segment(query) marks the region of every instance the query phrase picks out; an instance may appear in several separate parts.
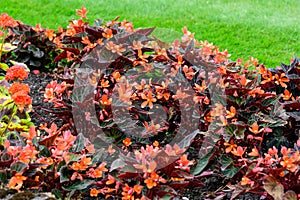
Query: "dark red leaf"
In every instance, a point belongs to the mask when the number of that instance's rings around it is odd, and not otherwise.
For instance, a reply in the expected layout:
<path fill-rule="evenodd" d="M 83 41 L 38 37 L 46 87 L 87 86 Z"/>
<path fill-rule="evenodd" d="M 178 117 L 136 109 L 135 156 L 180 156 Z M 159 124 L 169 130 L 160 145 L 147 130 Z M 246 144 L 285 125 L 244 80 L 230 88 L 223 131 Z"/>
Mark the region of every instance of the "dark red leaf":
<path fill-rule="evenodd" d="M 168 185 L 173 188 L 175 190 L 180 190 L 187 187 L 188 185 L 189 187 L 189 181 L 182 181 L 184 182 L 180 182 L 176 183 L 177 182 L 170 184 Z"/>
<path fill-rule="evenodd" d="M 102 36 L 103 38 L 102 33 L 104 33 L 104 31 L 98 28 L 94 27 L 86 27 L 85 30 L 88 34 L 92 35 L 97 38 L 102 38 Z"/>
<path fill-rule="evenodd" d="M 137 28 L 136 33 L 142 34 L 143 35 L 148 36 L 154 31 L 156 27 L 154 27 L 152 28 L 138 29 Z"/>
<path fill-rule="evenodd" d="M 42 140 L 38 142 L 40 144 L 38 145 L 43 145 L 47 147 L 53 146 L 51 145 L 53 144 L 55 140 L 58 135 L 59 134 L 56 134 L 52 136 Z"/>
<path fill-rule="evenodd" d="M 54 60 L 54 62 L 58 62 L 62 60 L 63 59 L 67 58 L 67 53 L 68 52 L 64 51 L 57 56 L 56 57 Z"/>
<path fill-rule="evenodd" d="M 80 50 L 76 48 L 66 48 L 62 47 L 61 49 L 65 50 L 66 51 L 72 52 L 73 54 L 78 55 L 80 54 Z"/>
<path fill-rule="evenodd" d="M 125 173 L 120 174 L 119 173 L 118 178 L 123 179 L 128 179 L 137 177 L 139 174 L 140 173 L 127 172 Z"/>

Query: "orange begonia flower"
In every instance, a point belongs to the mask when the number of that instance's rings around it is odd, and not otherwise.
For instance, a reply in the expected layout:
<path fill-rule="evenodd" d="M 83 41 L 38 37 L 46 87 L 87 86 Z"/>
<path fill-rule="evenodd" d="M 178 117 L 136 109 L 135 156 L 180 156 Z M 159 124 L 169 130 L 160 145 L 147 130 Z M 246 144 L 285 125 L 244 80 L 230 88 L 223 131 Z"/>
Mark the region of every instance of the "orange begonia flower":
<path fill-rule="evenodd" d="M 140 49 L 138 49 L 138 58 L 142 60 L 140 61 L 148 62 L 147 58 L 150 56 L 143 54 L 142 50 Z"/>
<path fill-rule="evenodd" d="M 103 37 L 107 38 L 108 39 L 112 38 L 113 36 L 113 34 L 112 29 L 106 28 L 104 31 L 104 33 L 102 33 Z"/>
<path fill-rule="evenodd" d="M 91 158 L 86 158 L 88 157 L 84 156 L 81 158 L 80 164 L 83 165 L 87 166 L 91 164 L 92 163 Z"/>
<path fill-rule="evenodd" d="M 285 88 L 283 95 L 282 93 L 283 100 L 289 100 L 291 98 L 292 94 L 286 89 Z"/>
<path fill-rule="evenodd" d="M 95 188 L 91 188 L 90 191 L 90 196 L 93 197 L 97 197 L 99 193 L 99 191 Z"/>
<path fill-rule="evenodd" d="M 158 141 L 154 141 L 153 144 L 153 146 L 158 147 L 159 146 L 159 142 Z"/>
<path fill-rule="evenodd" d="M 42 28 L 41 24 L 37 24 L 36 26 L 32 28 L 34 31 L 40 34 L 44 29 Z"/>
<path fill-rule="evenodd" d="M 242 86 L 246 86 L 248 82 L 248 81 L 245 74 L 244 74 L 240 76 L 240 82 Z"/>
<path fill-rule="evenodd" d="M 54 92 L 53 88 L 46 88 L 45 91 L 44 95 L 45 99 L 45 101 L 53 102 L 51 101 L 55 98 L 54 93 Z"/>
<path fill-rule="evenodd" d="M 35 159 L 37 154 L 38 154 L 38 152 L 35 147 L 30 145 L 26 145 L 22 150 L 21 152 L 20 150 L 19 159 L 21 161 L 27 163 L 29 163 L 31 159 Z"/>
<path fill-rule="evenodd" d="M 175 62 L 172 64 L 178 67 L 181 66 L 184 62 L 182 56 L 181 55 L 177 55 L 176 58 L 177 58 L 177 62 Z"/>
<path fill-rule="evenodd" d="M 74 162 L 76 163 L 73 163 L 71 167 L 72 169 L 77 171 L 80 170 L 81 170 L 81 166 L 80 163 Z"/>
<path fill-rule="evenodd" d="M 152 172 L 150 176 L 151 177 L 148 177 L 145 181 L 144 179 L 144 183 L 146 183 L 148 189 L 153 189 L 151 188 L 156 187 L 158 182 L 166 183 L 165 182 L 167 181 L 161 177 L 157 174 L 155 173 L 157 172 Z"/>
<path fill-rule="evenodd" d="M 102 94 L 101 101 L 100 102 L 104 105 L 106 106 L 111 104 L 112 102 L 112 98 L 108 98 L 108 95 L 104 94 L 103 96 Z"/>
<path fill-rule="evenodd" d="M 157 186 L 157 182 L 156 181 L 159 177 L 154 171 L 151 175 L 151 177 L 150 177 L 145 180 L 144 179 L 144 183 L 146 183 L 148 189 L 152 189 L 152 188 Z"/>
<path fill-rule="evenodd" d="M 185 149 L 184 148 L 180 149 L 180 147 L 176 144 L 174 144 L 173 149 L 171 145 L 167 144 L 166 147 L 166 148 L 165 152 L 170 156 L 174 156 L 182 154 L 184 151 L 185 153 Z"/>
<path fill-rule="evenodd" d="M 52 158 L 46 157 L 41 157 L 43 158 L 39 158 L 37 161 L 37 163 L 45 164 L 48 165 L 52 165 L 54 162 Z M 44 166 L 41 168 L 45 169 L 49 166 Z"/>
<path fill-rule="evenodd" d="M 133 43 L 133 44 L 132 48 L 136 50 L 141 49 L 142 49 L 143 45 L 144 46 L 141 42 L 142 41 L 138 41 L 134 40 Z"/>
<path fill-rule="evenodd" d="M 287 87 L 286 82 L 289 82 L 289 80 L 286 76 L 285 78 L 285 73 L 282 73 L 282 75 L 281 73 L 279 77 L 276 73 L 275 75 L 275 79 L 276 79 L 275 83 L 278 85 L 280 85 L 285 88 Z"/>
<path fill-rule="evenodd" d="M 175 95 L 172 96 L 173 98 L 178 99 L 184 99 L 190 96 L 190 95 L 180 90 L 177 90 Z"/>
<path fill-rule="evenodd" d="M 262 74 L 262 78 L 265 80 L 261 81 L 261 84 L 265 84 L 274 80 L 274 76 L 272 75 L 271 71 L 268 71 L 264 74 Z"/>
<path fill-rule="evenodd" d="M 282 166 L 287 168 L 289 171 L 294 172 L 297 170 L 298 166 L 296 163 L 295 165 L 296 161 L 294 164 L 294 159 L 292 157 L 284 156 L 283 157 L 283 161 L 280 162 L 280 166 L 281 164 Z"/>
<path fill-rule="evenodd" d="M 235 107 L 231 106 L 230 109 L 230 111 L 226 111 L 227 115 L 226 118 L 232 118 L 236 115 L 236 111 Z"/>
<path fill-rule="evenodd" d="M 124 49 L 122 44 L 115 44 L 111 41 L 106 44 L 106 48 L 112 52 L 113 53 L 117 53 L 118 55 L 122 55 L 122 52 L 126 51 L 126 49 L 125 47 Z"/>
<path fill-rule="evenodd" d="M 235 143 L 234 145 L 234 140 L 232 139 L 231 138 L 230 143 L 224 142 L 224 146 L 226 147 L 227 145 L 227 148 L 225 150 L 226 153 L 228 153 L 236 149 L 237 145 Z"/>
<path fill-rule="evenodd" d="M 78 172 L 74 172 L 71 177 L 70 180 L 73 181 L 77 179 L 81 180 L 82 181 L 83 180 L 83 176 L 79 173 Z"/>
<path fill-rule="evenodd" d="M 77 171 L 78 170 L 86 170 L 90 164 L 92 164 L 91 158 L 87 158 L 86 156 L 83 156 L 80 161 L 81 162 L 74 162 L 71 167 L 72 169 Z"/>
<path fill-rule="evenodd" d="M 134 200 L 134 196 L 133 195 L 135 191 L 134 190 L 134 189 L 129 186 L 128 185 L 127 183 L 122 189 L 124 191 L 121 193 L 123 197 L 122 196 L 122 200 Z"/>
<path fill-rule="evenodd" d="M 141 193 L 144 186 L 139 185 L 135 185 L 134 188 L 133 188 L 136 193 L 139 194 Z"/>
<path fill-rule="evenodd" d="M 107 80 L 102 79 L 101 82 L 101 87 L 103 88 L 111 86 L 109 85 L 109 81 Z"/>
<path fill-rule="evenodd" d="M 249 126 L 249 130 L 253 133 L 256 134 L 261 133 L 264 129 L 265 128 L 259 129 L 259 126 L 256 121 L 254 124 L 253 122 L 251 129 Z"/>
<path fill-rule="evenodd" d="M 10 146 L 9 142 L 5 142 L 7 143 L 5 144 L 7 147 L 7 153 L 12 156 L 15 157 L 19 152 L 20 154 L 21 148 L 20 146 Z M 8 141 L 7 139 L 6 141 Z"/>
<path fill-rule="evenodd" d="M 110 185 L 115 183 L 116 181 L 116 179 L 112 176 L 108 174 L 108 180 L 106 182 L 107 185 Z"/>
<path fill-rule="evenodd" d="M 61 37 L 55 37 L 53 41 L 57 46 L 58 48 L 62 48 L 63 47 L 63 43 L 61 41 Z"/>
<path fill-rule="evenodd" d="M 148 122 L 144 122 L 144 125 L 147 131 L 147 134 L 154 133 L 156 136 L 158 131 L 158 130 L 160 127 L 160 125 L 158 124 L 154 124 L 153 120 L 150 125 L 150 127 Z"/>
<path fill-rule="evenodd" d="M 17 173 L 10 179 L 8 186 L 8 188 L 19 190 L 20 190 L 21 186 L 22 188 L 23 182 L 23 181 L 27 179 L 27 177 L 23 176 L 21 175 L 23 174 Z"/>
<path fill-rule="evenodd" d="M 94 48 L 97 44 L 98 43 L 91 43 L 88 37 L 89 36 L 84 36 L 86 37 L 82 37 L 82 43 L 87 45 L 87 48 L 90 49 Z"/>
<path fill-rule="evenodd" d="M 231 153 L 236 156 L 240 156 L 240 157 L 244 154 L 245 150 L 246 149 L 244 149 L 240 146 L 238 146 L 237 149 L 232 150 Z"/>
<path fill-rule="evenodd" d="M 266 74 L 268 70 L 266 68 L 263 64 L 260 64 L 259 67 L 256 68 L 256 69 L 259 73 L 260 74 Z"/>
<path fill-rule="evenodd" d="M 83 18 L 86 18 L 86 14 L 88 13 L 87 9 L 83 6 L 82 5 L 81 9 L 76 9 L 76 13 L 78 17 L 79 16 Z"/>
<path fill-rule="evenodd" d="M 117 81 L 115 82 L 119 82 L 121 80 L 121 76 L 119 72 L 113 72 L 112 77 L 113 75 L 113 78 Z"/>
<path fill-rule="evenodd" d="M 157 99 L 161 99 L 164 98 L 165 100 L 169 100 L 170 94 L 169 92 L 165 92 L 161 93 L 162 92 L 157 92 Z"/>
<path fill-rule="evenodd" d="M 257 94 L 260 95 L 264 94 L 264 90 L 263 90 L 259 87 L 257 87 L 247 93 L 249 94 L 249 95 L 253 97 L 255 97 Z"/>
<path fill-rule="evenodd" d="M 108 148 L 107 152 L 111 155 L 113 155 L 116 151 L 111 144 Z"/>
<path fill-rule="evenodd" d="M 207 87 L 205 81 L 202 81 L 201 86 L 196 83 L 195 84 L 194 88 L 199 92 L 204 92 Z"/>
<path fill-rule="evenodd" d="M 156 102 L 157 101 L 156 98 L 152 97 L 152 93 L 150 90 L 147 95 L 147 97 L 143 92 L 141 95 L 142 99 L 147 100 L 145 101 L 141 104 L 142 109 L 143 108 L 145 108 L 148 104 L 150 108 L 153 108 L 153 102 Z"/>
<path fill-rule="evenodd" d="M 268 149 L 268 154 L 272 156 L 277 156 L 278 155 L 278 151 L 276 147 L 272 146 L 274 147 Z"/>
<path fill-rule="evenodd" d="M 176 163 L 180 165 L 175 167 L 175 168 L 179 168 L 187 171 L 190 171 L 190 167 L 189 166 L 194 164 L 194 162 L 187 159 L 187 155 L 185 154 L 180 157 L 180 160 L 176 161 Z"/>
<path fill-rule="evenodd" d="M 167 100 L 169 99 L 170 93 L 165 91 L 169 89 L 168 86 L 170 81 L 169 80 L 168 78 L 165 83 L 164 80 L 161 85 L 162 86 L 160 86 L 156 88 L 157 92 L 163 92 L 164 94 L 168 94 L 167 99 L 165 96 L 166 101 Z"/>
<path fill-rule="evenodd" d="M 212 111 L 210 111 L 204 116 L 204 120 L 208 122 L 212 122 L 213 121 L 213 117 L 211 115 Z"/>
<path fill-rule="evenodd" d="M 150 88 L 148 84 L 147 85 L 144 79 L 143 81 L 142 79 L 141 84 L 139 84 L 135 83 L 134 86 L 137 90 L 143 90 L 145 88 Z"/>
<path fill-rule="evenodd" d="M 131 145 L 132 143 L 130 138 L 127 138 L 123 140 L 123 144 L 127 147 Z"/>
<path fill-rule="evenodd" d="M 284 146 L 281 148 L 281 151 L 282 155 L 286 156 L 291 153 L 291 149 Z"/>
<path fill-rule="evenodd" d="M 250 63 L 251 63 L 256 67 L 258 64 L 258 59 L 254 58 L 255 57 L 250 57 Z"/>
<path fill-rule="evenodd" d="M 189 66 L 185 65 L 184 66 L 182 69 L 182 70 L 185 74 L 185 75 L 188 80 L 192 80 L 192 79 L 195 74 L 195 73 L 192 67 L 187 67 Z"/>
<path fill-rule="evenodd" d="M 54 32 L 54 30 L 46 29 L 45 34 L 48 38 L 51 42 L 55 37 L 56 36 Z"/>
<path fill-rule="evenodd" d="M 92 170 L 92 173 L 89 175 L 93 178 L 102 178 L 103 172 L 107 172 L 108 170 L 109 169 L 105 168 L 106 164 L 105 162 L 101 163 L 96 169 Z"/>
<path fill-rule="evenodd" d="M 242 186 L 249 185 L 253 185 L 254 183 L 254 181 L 250 181 L 252 180 L 244 176 L 242 179 L 241 184 Z"/>
<path fill-rule="evenodd" d="M 250 153 L 247 154 L 250 156 L 251 156 L 255 157 L 260 155 L 256 147 L 254 147 Z"/>

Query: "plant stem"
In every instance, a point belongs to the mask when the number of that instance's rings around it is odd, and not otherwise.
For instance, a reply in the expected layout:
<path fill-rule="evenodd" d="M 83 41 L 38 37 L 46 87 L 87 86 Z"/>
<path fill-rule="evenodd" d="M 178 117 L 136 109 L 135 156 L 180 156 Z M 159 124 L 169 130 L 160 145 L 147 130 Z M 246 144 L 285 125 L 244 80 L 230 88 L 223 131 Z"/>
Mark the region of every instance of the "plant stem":
<path fill-rule="evenodd" d="M 18 106 L 14 105 L 13 110 L 13 112 L 6 126 L 6 127 L 2 133 L 0 133 L 0 137 L 2 137 L 6 134 L 5 133 L 7 130 L 12 121 L 13 118 L 17 112 L 17 107 Z"/>
<path fill-rule="evenodd" d="M 3 48 L 6 35 L 6 34 L 5 30 L 4 33 L 3 38 L 1 42 L 0 53 L 0 61 L 1 63 L 2 53 Z"/>

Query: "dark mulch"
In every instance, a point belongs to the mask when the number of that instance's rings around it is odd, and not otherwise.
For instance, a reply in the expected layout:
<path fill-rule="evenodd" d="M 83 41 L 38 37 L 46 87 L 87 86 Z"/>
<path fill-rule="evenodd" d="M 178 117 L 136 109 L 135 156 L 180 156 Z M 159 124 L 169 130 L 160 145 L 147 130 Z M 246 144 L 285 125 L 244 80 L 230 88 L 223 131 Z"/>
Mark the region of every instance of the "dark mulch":
<path fill-rule="evenodd" d="M 5 189 L 0 189 L 0 199 L 3 200 L 56 200 L 56 198 L 54 198 L 54 195 L 50 193 L 43 193 L 35 194 L 29 191 L 25 191 L 17 193 L 17 191 L 12 189 L 4 190 Z"/>
<path fill-rule="evenodd" d="M 43 92 L 44 92 L 47 85 L 49 83 L 53 80 L 56 80 L 57 78 L 56 76 L 50 73 L 44 72 L 43 72 L 38 75 L 34 74 L 35 73 L 30 73 L 27 79 L 26 78 L 23 82 L 29 85 L 31 90 L 29 95 L 32 97 L 32 104 L 33 110 L 30 114 L 32 122 L 37 126 L 43 123 L 47 123 L 51 122 L 54 118 L 53 114 L 45 112 L 42 108 L 44 107 L 46 108 L 50 106 L 52 104 L 48 103 L 46 103 L 42 100 L 44 100 L 43 96 L 44 96 Z"/>

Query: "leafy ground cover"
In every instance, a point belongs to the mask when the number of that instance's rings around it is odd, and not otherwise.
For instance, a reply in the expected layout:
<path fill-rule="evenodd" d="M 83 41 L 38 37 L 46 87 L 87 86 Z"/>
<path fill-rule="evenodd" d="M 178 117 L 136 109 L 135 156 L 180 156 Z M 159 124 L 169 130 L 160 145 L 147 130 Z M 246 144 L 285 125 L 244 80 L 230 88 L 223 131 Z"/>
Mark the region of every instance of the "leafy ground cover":
<path fill-rule="evenodd" d="M 198 41 L 187 28 L 183 28 L 183 37 L 168 44 L 151 37 L 154 28 L 134 29 L 132 22 L 116 19 L 107 22 L 103 20 L 90 21 L 86 16 L 87 10 L 83 7 L 77 11 L 77 20 L 71 20 L 67 28 L 60 28 L 56 31 L 36 25 L 30 26 L 17 21 L 5 14 L 1 14 L 0 21 L 2 42 L 1 47 L 1 81 L 0 172 L 1 186 L 7 194 L 25 191 L 32 198 L 34 193 L 51 194 L 60 199 L 172 199 L 231 199 L 248 198 L 296 200 L 299 196 L 300 178 L 299 130 L 300 124 L 300 62 L 296 57 L 277 68 L 269 69 L 252 57 L 248 60 L 229 60 L 229 53 L 206 41 Z"/>
<path fill-rule="evenodd" d="M 200 40 L 207 40 L 216 44 L 223 50 L 228 49 L 231 53 L 234 60 L 240 58 L 247 59 L 251 56 L 258 58 L 259 61 L 269 67 L 274 67 L 278 66 L 280 62 L 288 63 L 289 59 L 300 53 L 300 48 L 298 44 L 300 26 L 298 22 L 300 15 L 298 9 L 299 3 L 297 0 L 287 1 L 275 0 L 269 1 L 251 0 L 247 1 L 241 0 L 214 0 L 202 1 L 192 0 L 187 2 L 183 0 L 175 1 L 152 1 L 126 0 L 121 3 L 117 0 L 107 1 L 95 1 L 91 0 L 79 1 L 64 1 L 64 4 L 59 0 L 25 0 L 21 2 L 16 0 L 7 0 L 0 2 L 1 11 L 8 13 L 15 18 L 20 20 L 27 24 L 40 24 L 44 27 L 55 29 L 60 25 L 65 27 L 68 23 L 68 20 L 75 18 L 74 10 L 84 4 L 89 11 L 89 17 L 92 19 L 98 18 L 110 20 L 118 16 L 133 22 L 136 27 L 158 27 L 154 32 L 157 37 L 164 41 L 172 42 L 175 39 L 180 37 L 182 27 L 187 26 L 191 31 L 196 33 L 196 38 Z"/>

